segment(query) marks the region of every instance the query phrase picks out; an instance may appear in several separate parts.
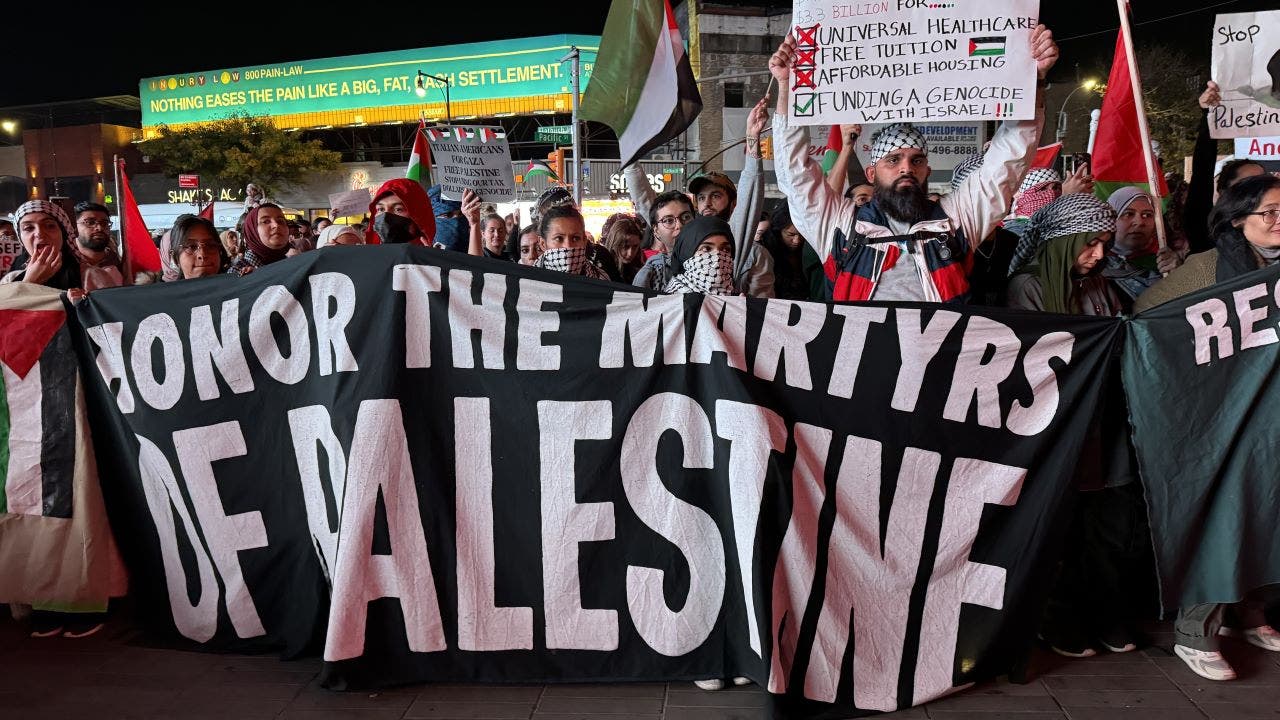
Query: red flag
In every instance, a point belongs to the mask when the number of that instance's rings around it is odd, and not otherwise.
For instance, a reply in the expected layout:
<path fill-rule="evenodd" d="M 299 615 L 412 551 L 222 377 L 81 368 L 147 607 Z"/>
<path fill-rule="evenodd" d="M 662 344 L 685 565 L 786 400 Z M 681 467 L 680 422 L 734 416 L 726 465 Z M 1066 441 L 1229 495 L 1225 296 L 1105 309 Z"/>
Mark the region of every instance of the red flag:
<path fill-rule="evenodd" d="M 212 223 L 214 219 L 214 201 L 212 199 L 199 211 L 198 216 L 207 220 Z"/>
<path fill-rule="evenodd" d="M 1056 162 L 1058 156 L 1063 146 L 1062 142 L 1058 142 L 1050 145 L 1038 148 L 1035 156 L 1031 165 L 1032 168 L 1053 168 Z"/>
<path fill-rule="evenodd" d="M 829 130 L 828 139 L 821 163 L 822 168 L 824 175 L 829 173 L 839 155 L 843 148 L 843 138 L 839 125 L 832 125 Z"/>
<path fill-rule="evenodd" d="M 1114 58 L 1101 108 L 1101 113 L 1092 158 L 1092 172 L 1095 179 L 1095 192 L 1104 199 L 1121 186 L 1134 185 L 1146 188 L 1148 176 L 1144 158 L 1138 114 L 1129 73 L 1130 69 L 1122 33 L 1118 34 Z M 1158 195 L 1163 198 L 1169 194 L 1162 174 L 1158 173 Z"/>
<path fill-rule="evenodd" d="M 137 271 L 159 272 L 161 268 L 159 252 L 152 240 L 131 190 L 125 170 L 125 162 L 120 160 L 120 191 L 123 210 L 123 230 L 126 250 L 127 276 L 131 278 Z"/>

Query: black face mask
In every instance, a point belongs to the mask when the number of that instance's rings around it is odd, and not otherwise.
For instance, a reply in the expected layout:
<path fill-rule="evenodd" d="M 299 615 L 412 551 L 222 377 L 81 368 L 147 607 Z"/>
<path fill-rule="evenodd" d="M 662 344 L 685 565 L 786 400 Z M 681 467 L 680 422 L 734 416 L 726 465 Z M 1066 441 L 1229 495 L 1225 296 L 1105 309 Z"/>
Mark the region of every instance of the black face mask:
<path fill-rule="evenodd" d="M 410 218 L 394 214 L 384 212 L 376 215 L 373 225 L 375 231 L 385 244 L 409 243 L 417 237 L 416 227 Z"/>

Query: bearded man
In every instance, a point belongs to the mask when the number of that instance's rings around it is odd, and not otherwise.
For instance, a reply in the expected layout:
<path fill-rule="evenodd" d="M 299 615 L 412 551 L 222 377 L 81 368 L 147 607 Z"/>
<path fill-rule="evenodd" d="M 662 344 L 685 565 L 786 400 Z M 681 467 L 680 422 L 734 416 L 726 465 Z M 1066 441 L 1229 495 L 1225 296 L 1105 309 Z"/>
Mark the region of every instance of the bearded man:
<path fill-rule="evenodd" d="M 788 120 L 789 85 L 796 44 L 789 34 L 769 61 L 770 69 L 780 88 L 773 125 L 778 186 L 787 197 L 795 227 L 823 260 L 829 289 L 835 301 L 910 301 L 964 303 L 969 298 L 973 251 L 1008 213 L 1012 197 L 1032 163 L 1043 123 L 1043 80 L 1059 55 L 1050 30 L 1040 24 L 1031 35 L 1031 53 L 1039 78 L 1035 119 L 1003 122 L 993 138 L 979 168 L 940 201 L 929 200 L 927 181 L 930 173 L 927 144 L 922 133 L 910 123 L 889 124 L 872 137 L 871 164 L 865 172 L 874 189 L 872 200 L 861 207 L 829 189 L 819 166 L 809 157 L 807 129 L 791 126 Z"/>

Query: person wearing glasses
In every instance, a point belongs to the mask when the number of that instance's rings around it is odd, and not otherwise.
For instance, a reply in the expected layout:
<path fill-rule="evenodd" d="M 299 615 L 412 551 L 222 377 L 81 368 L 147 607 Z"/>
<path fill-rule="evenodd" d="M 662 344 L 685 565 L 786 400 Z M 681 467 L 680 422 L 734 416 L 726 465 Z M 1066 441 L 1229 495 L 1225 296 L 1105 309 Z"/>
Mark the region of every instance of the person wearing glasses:
<path fill-rule="evenodd" d="M 184 215 L 176 221 L 170 232 L 173 264 L 179 269 L 181 280 L 205 277 L 221 274 L 229 264 L 230 260 L 213 224 L 208 220 L 198 216 Z"/>
<path fill-rule="evenodd" d="M 1215 249 L 1190 255 L 1186 262 L 1138 298 L 1134 310 L 1139 312 L 1222 282 L 1226 282 L 1259 269 L 1275 265 L 1280 259 L 1280 178 L 1264 174 L 1241 180 L 1224 189 L 1209 216 L 1208 230 Z M 1174 653 L 1196 674 L 1210 680 L 1233 680 L 1237 674 L 1220 652 L 1218 634 L 1225 626 L 1234 629 L 1248 643 L 1272 652 L 1280 652 L 1280 633 L 1266 622 L 1264 599 L 1247 594 L 1241 601 L 1229 604 L 1211 603 L 1181 607 L 1174 625 L 1175 637 Z M 1220 558 L 1219 562 L 1232 562 L 1233 558 Z"/>
<path fill-rule="evenodd" d="M 1215 249 L 1189 256 L 1184 264 L 1173 270 L 1168 276 L 1141 295 L 1135 304 L 1134 312 L 1140 312 L 1215 284 L 1276 263 L 1280 258 L 1280 178 L 1264 174 L 1238 181 L 1224 190 L 1209 215 L 1208 228 Z"/>
<path fill-rule="evenodd" d="M 105 206 L 91 202 L 80 202 L 74 208 L 77 237 L 73 248 L 80 265 L 83 287 L 86 292 L 129 284 L 124 277 L 122 261 L 114 245 L 111 235 L 111 224 L 109 211 Z"/>
<path fill-rule="evenodd" d="M 694 207 L 688 196 L 681 192 L 673 190 L 657 194 L 649 206 L 649 223 L 655 239 L 663 250 L 648 259 L 635 275 L 632 281 L 632 285 L 657 291 L 663 291 L 672 277 L 670 269 L 670 254 L 676 240 L 684 226 L 694 218 Z"/>

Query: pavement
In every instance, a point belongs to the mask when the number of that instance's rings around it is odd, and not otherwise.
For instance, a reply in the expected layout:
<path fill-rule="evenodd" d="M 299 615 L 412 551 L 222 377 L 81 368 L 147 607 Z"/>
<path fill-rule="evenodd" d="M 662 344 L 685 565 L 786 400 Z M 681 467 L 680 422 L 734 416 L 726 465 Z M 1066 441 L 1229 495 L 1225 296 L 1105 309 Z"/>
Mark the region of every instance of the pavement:
<path fill-rule="evenodd" d="M 145 647 L 137 643 L 135 633 L 115 621 L 102 633 L 85 639 L 32 639 L 22 626 L 0 612 L 0 716 L 3 720 L 153 718 L 240 720 L 398 720 L 402 719 L 513 720 L 758 720 L 766 717 L 766 695 L 755 686 L 705 693 L 686 683 L 539 685 L 421 685 L 374 692 L 338 693 L 318 687 L 319 659 L 281 661 L 273 657 L 198 653 Z M 882 716 L 890 719 L 983 720 L 1223 720 L 1280 718 L 1280 653 L 1268 653 L 1225 637 L 1222 647 L 1241 677 L 1235 682 L 1215 683 L 1197 678 L 1171 653 L 1172 633 L 1164 624 L 1153 629 L 1154 645 L 1138 652 L 1074 660 L 1039 652 L 1032 661 L 1033 681 L 1022 686 L 999 681 L 972 688 L 927 705 Z"/>

